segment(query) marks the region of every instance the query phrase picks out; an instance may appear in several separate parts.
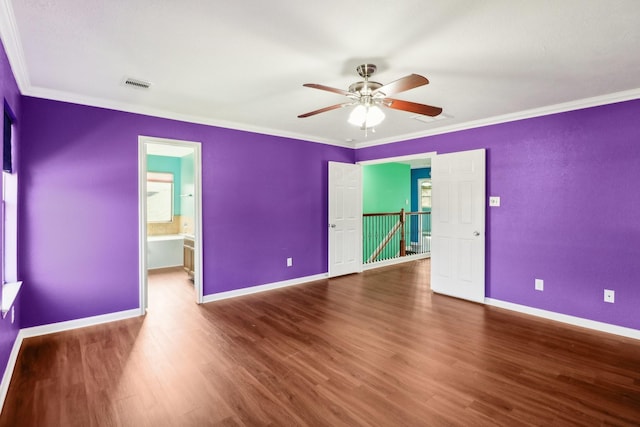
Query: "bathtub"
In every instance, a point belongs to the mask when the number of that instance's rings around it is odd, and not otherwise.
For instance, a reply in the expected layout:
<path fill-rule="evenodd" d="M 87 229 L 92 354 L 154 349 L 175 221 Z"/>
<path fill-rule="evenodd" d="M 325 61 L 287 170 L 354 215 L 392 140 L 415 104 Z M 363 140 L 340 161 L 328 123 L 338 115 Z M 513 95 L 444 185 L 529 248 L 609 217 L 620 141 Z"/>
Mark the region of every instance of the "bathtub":
<path fill-rule="evenodd" d="M 147 269 L 153 269 L 179 266 L 183 266 L 183 251 L 184 239 L 183 235 L 162 235 L 158 236 L 148 236 L 147 241 Z"/>

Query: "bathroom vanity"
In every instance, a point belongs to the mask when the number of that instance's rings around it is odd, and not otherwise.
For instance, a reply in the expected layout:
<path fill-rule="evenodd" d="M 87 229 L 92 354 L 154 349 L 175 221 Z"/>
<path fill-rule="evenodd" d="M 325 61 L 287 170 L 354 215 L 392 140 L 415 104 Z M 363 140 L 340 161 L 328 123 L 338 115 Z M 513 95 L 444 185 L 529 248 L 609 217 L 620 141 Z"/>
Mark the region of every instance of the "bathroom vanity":
<path fill-rule="evenodd" d="M 194 267 L 195 263 L 194 250 L 194 236 L 188 235 L 184 235 L 183 256 L 183 266 L 185 270 L 188 274 L 190 279 L 193 280 L 194 276 Z"/>

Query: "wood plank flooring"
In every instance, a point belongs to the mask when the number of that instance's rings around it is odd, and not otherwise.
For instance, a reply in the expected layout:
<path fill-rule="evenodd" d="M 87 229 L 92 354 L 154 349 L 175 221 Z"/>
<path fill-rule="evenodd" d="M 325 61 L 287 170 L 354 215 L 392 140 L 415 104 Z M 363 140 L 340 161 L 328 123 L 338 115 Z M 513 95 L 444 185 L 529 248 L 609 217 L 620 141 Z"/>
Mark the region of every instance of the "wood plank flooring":
<path fill-rule="evenodd" d="M 178 268 L 150 276 L 150 311 L 143 317 L 28 339 L 24 341 L 0 420 L 0 426 L 414 426 L 640 425 L 640 342 L 432 294 L 428 283 L 428 259 L 393 267 L 197 306 L 192 286 Z"/>

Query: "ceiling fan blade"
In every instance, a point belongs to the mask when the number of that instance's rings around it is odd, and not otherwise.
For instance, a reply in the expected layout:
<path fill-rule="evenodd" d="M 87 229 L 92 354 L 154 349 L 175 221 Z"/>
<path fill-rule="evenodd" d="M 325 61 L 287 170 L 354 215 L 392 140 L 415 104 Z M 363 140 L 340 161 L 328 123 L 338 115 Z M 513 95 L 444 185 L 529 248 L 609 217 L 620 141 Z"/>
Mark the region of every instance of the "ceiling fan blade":
<path fill-rule="evenodd" d="M 299 118 L 304 118 L 325 112 L 344 107 L 349 106 L 355 104 L 351 102 L 346 102 L 348 103 L 342 103 L 330 106 L 303 114 L 296 116 Z"/>
<path fill-rule="evenodd" d="M 383 105 L 393 109 L 411 112 L 423 115 L 430 116 L 436 116 L 442 113 L 442 108 L 438 107 L 406 101 L 400 100 L 395 99 L 385 98 Z"/>
<path fill-rule="evenodd" d="M 377 95 L 375 94 L 381 93 L 386 96 L 398 93 L 428 84 L 429 80 L 425 77 L 420 75 L 415 74 L 411 74 L 382 86 L 373 92 L 372 95 Z"/>
<path fill-rule="evenodd" d="M 340 89 L 327 86 L 318 84 L 307 83 L 302 85 L 306 87 L 318 89 L 336 93 L 347 96 L 353 96 L 354 94 L 350 92 Z"/>

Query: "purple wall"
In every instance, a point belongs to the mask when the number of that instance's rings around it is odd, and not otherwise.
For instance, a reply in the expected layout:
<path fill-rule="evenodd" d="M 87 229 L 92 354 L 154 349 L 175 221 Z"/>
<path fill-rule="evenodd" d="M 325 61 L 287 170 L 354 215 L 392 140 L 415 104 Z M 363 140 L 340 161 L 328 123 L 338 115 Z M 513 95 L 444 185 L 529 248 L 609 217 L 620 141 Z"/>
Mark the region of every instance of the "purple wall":
<path fill-rule="evenodd" d="M 3 100 L 2 106 L 7 105 L 16 117 L 16 125 L 18 124 L 21 118 L 20 101 L 20 94 L 5 52 L 4 46 L 0 44 L 0 95 Z M 0 318 L 0 374 L 4 373 L 10 353 L 16 339 L 20 325 L 19 319 L 20 311 L 20 298 L 15 302 L 16 320 L 12 325 L 10 313 L 5 319 Z M 20 142 L 20 134 L 17 128 L 18 126 L 14 126 L 13 139 L 16 151 Z M 0 243 L 3 239 L 2 230 L 0 226 Z M 2 263 L 0 261 L 0 277 L 2 277 L 1 273 Z M 15 163 L 15 169 L 17 170 L 19 164 Z M 4 119 L 0 125 L 0 127 L 4 126 Z M 17 154 L 14 160 L 19 161 Z M 2 156 L 1 149 L 0 151 L 0 157 Z M 0 186 L 0 191 L 2 191 L 2 186 Z"/>
<path fill-rule="evenodd" d="M 637 123 L 640 107 L 638 100 L 356 150 L 27 97 L 21 98 L 3 50 L 0 54 L 0 92 L 17 116 L 16 138 L 20 143 L 19 274 L 25 282 L 18 307 L 22 328 L 138 308 L 137 136 L 141 135 L 203 142 L 204 295 L 327 272 L 327 160 L 348 162 L 431 151 L 450 152 L 480 148 L 487 148 L 487 194 L 501 196 L 502 207 L 487 209 L 487 295 L 492 298 L 640 330 L 637 308 L 640 304 L 640 198 L 635 186 L 640 180 L 640 127 Z M 4 367 L 19 326 L 0 319 L 0 365 Z M 616 290 L 616 304 L 603 303 L 603 288 Z M 534 292 L 534 278 L 545 279 L 545 292 Z M 285 257 L 294 257 L 294 267 L 285 268 Z"/>
<path fill-rule="evenodd" d="M 487 148 L 487 195 L 501 196 L 501 208 L 487 208 L 486 279 L 487 297 L 560 313 L 640 330 L 640 195 L 637 187 L 640 182 L 640 100 L 625 102 L 451 133 L 356 150 L 357 161 L 434 151 L 443 153 L 482 148 Z M 603 303 L 604 288 L 616 290 L 615 304 Z M 545 280 L 545 292 L 534 291 L 534 278 Z"/>
<path fill-rule="evenodd" d="M 27 327 L 138 308 L 138 136 L 143 135 L 202 142 L 204 295 L 327 272 L 327 161 L 354 162 L 354 150 L 308 142 L 169 120 L 24 96 L 22 103 L 24 145 L 22 155 L 20 229 L 20 274 L 24 281 L 22 326 Z M 288 256 L 294 257 L 293 268 L 285 267 Z"/>

